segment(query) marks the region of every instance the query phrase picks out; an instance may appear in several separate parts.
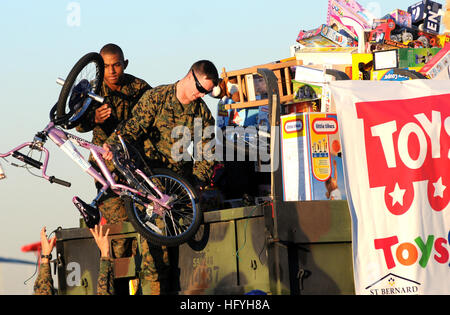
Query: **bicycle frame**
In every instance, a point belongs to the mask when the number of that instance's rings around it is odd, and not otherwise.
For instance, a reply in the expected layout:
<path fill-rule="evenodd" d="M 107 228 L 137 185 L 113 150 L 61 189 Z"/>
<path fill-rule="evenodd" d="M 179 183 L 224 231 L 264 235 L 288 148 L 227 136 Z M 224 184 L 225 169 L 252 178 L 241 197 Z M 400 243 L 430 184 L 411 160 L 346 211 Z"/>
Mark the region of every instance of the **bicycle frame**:
<path fill-rule="evenodd" d="M 118 184 L 114 179 L 113 176 L 107 167 L 102 156 L 105 151 L 103 148 L 83 139 L 73 135 L 56 127 L 54 123 L 50 122 L 42 132 L 37 134 L 33 142 L 26 142 L 4 154 L 0 154 L 0 158 L 4 158 L 11 155 L 16 158 L 34 167 L 42 170 L 42 177 L 52 183 L 56 183 L 70 187 L 69 183 L 46 174 L 49 158 L 49 152 L 44 146 L 47 136 L 82 169 L 102 185 L 102 187 L 90 205 L 95 205 L 102 195 L 110 188 L 117 194 L 120 195 L 126 192 L 137 195 L 162 206 L 164 208 L 170 209 L 170 196 L 163 194 L 141 170 L 135 170 L 158 194 L 160 198 L 148 193 L 144 193 L 122 184 Z M 42 163 L 22 154 L 19 151 L 27 146 L 34 150 L 44 151 L 45 155 L 44 162 Z M 102 175 L 85 159 L 77 149 L 75 145 L 83 148 L 89 150 L 100 168 Z M 44 139 L 38 138 L 42 135 Z M 136 198 L 132 194 L 131 198 Z M 148 207 L 147 203 L 143 205 Z"/>

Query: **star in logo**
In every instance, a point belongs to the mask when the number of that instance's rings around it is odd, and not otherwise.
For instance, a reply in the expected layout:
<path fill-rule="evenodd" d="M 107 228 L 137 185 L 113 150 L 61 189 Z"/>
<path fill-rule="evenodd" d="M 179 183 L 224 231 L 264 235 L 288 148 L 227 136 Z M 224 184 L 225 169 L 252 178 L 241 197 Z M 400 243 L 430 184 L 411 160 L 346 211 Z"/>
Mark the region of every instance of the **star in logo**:
<path fill-rule="evenodd" d="M 442 181 L 442 177 L 440 177 L 436 183 L 433 183 L 433 185 L 435 188 L 434 194 L 433 197 L 440 196 L 438 197 L 443 198 L 444 192 L 444 191 L 446 188 L 447 187 L 443 185 Z"/>
<path fill-rule="evenodd" d="M 388 283 L 390 286 L 394 286 L 395 284 L 395 279 L 391 277 L 388 279 Z"/>
<path fill-rule="evenodd" d="M 406 189 L 400 189 L 398 183 L 396 183 L 394 189 L 394 191 L 388 194 L 392 197 L 392 206 L 393 206 L 397 203 L 399 203 L 402 207 L 403 205 L 403 198 L 406 191 Z"/>

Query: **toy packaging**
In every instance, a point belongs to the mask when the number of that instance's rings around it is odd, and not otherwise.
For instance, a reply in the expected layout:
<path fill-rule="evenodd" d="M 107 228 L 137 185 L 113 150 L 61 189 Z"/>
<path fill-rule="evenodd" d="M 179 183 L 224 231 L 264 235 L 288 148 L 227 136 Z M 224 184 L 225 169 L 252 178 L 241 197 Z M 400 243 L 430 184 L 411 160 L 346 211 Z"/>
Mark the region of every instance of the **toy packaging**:
<path fill-rule="evenodd" d="M 402 27 L 412 28 L 412 18 L 410 13 L 403 10 L 397 9 L 390 13 L 390 15 L 394 20 L 397 26 Z"/>
<path fill-rule="evenodd" d="M 312 67 L 304 66 L 297 66 L 295 70 L 295 80 L 291 81 L 293 82 L 301 82 L 305 81 L 312 82 L 316 82 L 321 83 L 325 81 L 325 77 L 324 72 L 322 69 L 317 69 Z"/>
<path fill-rule="evenodd" d="M 282 114 L 285 115 L 294 113 L 311 112 L 321 112 L 321 108 L 322 108 L 320 99 L 316 99 L 314 100 L 302 101 L 289 104 L 286 104 L 283 108 L 284 110 Z"/>
<path fill-rule="evenodd" d="M 343 174 L 341 154 L 341 145 L 338 130 L 337 115 L 332 113 L 315 113 L 309 112 L 281 116 L 282 142 L 283 193 L 283 201 L 326 200 L 337 200 L 346 199 L 346 195 Z"/>
<path fill-rule="evenodd" d="M 370 80 L 372 71 L 373 58 L 373 54 L 353 54 L 352 57 L 352 80 Z"/>
<path fill-rule="evenodd" d="M 423 0 L 407 8 L 412 17 L 412 24 L 417 27 L 428 33 L 438 34 L 440 29 L 440 24 L 441 20 L 440 11 L 442 8 L 442 4 L 429 0 Z"/>
<path fill-rule="evenodd" d="M 339 27 L 339 32 L 344 32 L 351 35 L 356 39 L 359 37 L 359 32 L 362 30 L 367 29 L 371 27 L 374 16 L 367 10 L 362 7 L 359 3 L 353 0 L 329 0 L 328 8 L 327 21 L 327 25 Z"/>
<path fill-rule="evenodd" d="M 411 78 L 401 74 L 396 73 L 393 69 L 389 69 L 385 70 L 373 71 L 372 76 L 372 80 L 379 81 L 403 81 L 410 80 Z"/>
<path fill-rule="evenodd" d="M 346 34 L 342 34 L 338 32 L 333 28 L 323 24 L 318 28 L 308 31 L 300 31 L 297 38 L 297 42 L 306 47 L 348 47 L 355 46 L 356 42 L 350 37 Z"/>
<path fill-rule="evenodd" d="M 430 61 L 433 56 L 437 54 L 440 50 L 440 48 L 403 48 L 398 50 L 399 59 L 399 63 L 398 67 L 400 68 L 417 67 L 421 67 Z"/>
<path fill-rule="evenodd" d="M 450 43 L 446 43 L 443 49 L 438 52 L 427 64 L 423 66 L 424 67 L 418 71 L 431 79 L 447 80 L 450 79 Z"/>
<path fill-rule="evenodd" d="M 294 101 L 305 101 L 312 100 L 321 99 L 322 95 L 322 85 L 314 84 L 292 80 L 293 84 Z"/>
<path fill-rule="evenodd" d="M 347 65 L 352 63 L 352 53 L 357 52 L 357 48 L 351 47 L 342 48 L 340 47 L 333 48 L 305 48 L 295 53 L 296 60 L 302 60 L 304 65 L 312 65 L 331 64 L 335 65 L 340 64 L 345 64 Z"/>

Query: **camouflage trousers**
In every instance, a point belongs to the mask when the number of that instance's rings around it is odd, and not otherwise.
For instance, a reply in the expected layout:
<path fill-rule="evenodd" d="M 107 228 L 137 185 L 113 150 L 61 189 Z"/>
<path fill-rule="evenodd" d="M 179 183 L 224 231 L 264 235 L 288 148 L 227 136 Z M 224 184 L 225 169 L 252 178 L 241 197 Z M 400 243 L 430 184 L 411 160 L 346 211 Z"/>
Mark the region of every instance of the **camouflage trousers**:
<path fill-rule="evenodd" d="M 149 244 L 144 237 L 140 237 L 141 251 L 141 263 L 139 275 L 139 293 L 147 295 L 157 295 L 169 292 L 170 267 L 169 256 L 167 247 L 163 246 L 156 246 Z M 108 224 L 116 224 L 127 220 L 125 205 L 120 197 L 111 197 L 99 204 L 99 209 L 102 215 Z M 131 239 L 116 239 L 111 241 L 112 253 L 115 258 L 125 257 L 135 255 L 137 244 Z"/>

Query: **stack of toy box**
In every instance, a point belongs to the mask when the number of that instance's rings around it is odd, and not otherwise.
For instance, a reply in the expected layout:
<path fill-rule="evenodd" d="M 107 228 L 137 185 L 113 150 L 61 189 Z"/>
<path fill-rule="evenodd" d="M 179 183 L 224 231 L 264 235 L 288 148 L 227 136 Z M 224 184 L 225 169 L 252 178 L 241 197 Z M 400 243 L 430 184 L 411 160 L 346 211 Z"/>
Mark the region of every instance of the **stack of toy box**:
<path fill-rule="evenodd" d="M 332 113 L 309 113 L 298 113 L 281 116 L 281 142 L 283 178 L 283 201 L 332 200 L 339 200 L 346 199 L 341 153 L 341 144 L 339 136 L 337 117 Z"/>
<path fill-rule="evenodd" d="M 350 77 L 355 80 L 401 80 L 410 78 L 397 74 L 396 68 L 409 70 L 418 72 L 444 47 L 445 43 L 450 41 L 450 35 L 439 34 L 440 28 L 442 4 L 429 0 L 423 0 L 410 6 L 406 10 L 396 9 L 378 19 L 355 0 L 328 0 L 327 24 L 310 31 L 300 31 L 297 38 L 298 46 L 294 49 L 296 58 L 302 61 L 306 66 L 323 64 L 344 65 L 352 69 Z M 384 69 L 377 68 L 374 58 L 374 54 L 389 50 L 396 50 L 395 60 L 391 60 L 392 67 Z M 331 29 L 345 39 L 340 41 L 333 40 L 336 36 L 330 36 L 328 29 Z M 328 41 L 320 45 L 319 39 Z M 383 54 L 384 61 L 388 54 Z M 359 46 L 356 52 L 355 46 Z"/>
<path fill-rule="evenodd" d="M 356 1 L 352 0 L 329 0 L 327 23 L 309 31 L 300 31 L 297 37 L 297 45 L 291 49 L 297 60 L 302 62 L 303 66 L 297 66 L 293 83 L 294 102 L 297 102 L 296 106 L 284 105 L 286 115 L 281 116 L 283 184 L 285 201 L 338 199 L 345 198 L 345 189 L 342 176 L 342 164 L 340 149 L 339 129 L 332 103 L 332 96 L 327 93 L 328 82 L 336 78 L 325 75 L 326 69 L 335 69 L 347 74 L 352 80 L 410 80 L 412 76 L 405 75 L 396 69 L 404 69 L 421 73 L 431 78 L 448 78 L 448 66 L 450 62 L 450 43 L 446 45 L 450 36 L 439 34 L 441 4 L 430 0 L 424 0 L 412 5 L 405 10 L 397 9 L 378 19 Z M 313 101 L 321 106 L 298 106 L 299 103 Z"/>
<path fill-rule="evenodd" d="M 365 80 L 409 80 L 423 75 L 430 79 L 449 79 L 450 69 L 450 34 L 440 34 L 441 10 L 443 5 L 431 0 L 422 0 L 404 9 L 397 9 L 385 14 L 378 12 L 375 16 L 355 0 L 329 0 L 326 24 L 319 23 L 318 27 L 308 30 L 301 30 L 297 35 L 295 45 L 291 45 L 291 58 L 270 63 L 258 68 L 267 68 L 273 71 L 278 80 L 281 109 L 281 134 L 284 201 L 337 199 L 345 197 L 345 189 L 342 176 L 342 164 L 340 153 L 339 127 L 336 118 L 333 98 L 328 87 L 330 81 L 340 79 Z M 245 73 L 245 78 L 237 80 L 240 87 L 241 107 L 239 103 L 228 106 L 228 110 L 235 109 L 229 122 L 242 125 L 255 124 L 262 126 L 269 126 L 267 102 L 258 98 L 257 87 L 254 78 L 257 69 L 252 68 L 235 71 L 234 75 L 239 76 Z M 242 84 L 251 87 L 250 81 L 255 88 L 243 92 Z"/>

